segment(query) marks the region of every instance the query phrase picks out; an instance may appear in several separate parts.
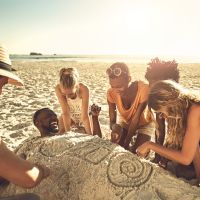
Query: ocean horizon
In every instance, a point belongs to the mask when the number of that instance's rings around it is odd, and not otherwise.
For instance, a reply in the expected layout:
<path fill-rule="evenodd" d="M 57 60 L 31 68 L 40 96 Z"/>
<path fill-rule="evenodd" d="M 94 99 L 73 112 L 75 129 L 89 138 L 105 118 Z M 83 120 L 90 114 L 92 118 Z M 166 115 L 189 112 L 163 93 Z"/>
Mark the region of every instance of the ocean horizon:
<path fill-rule="evenodd" d="M 137 63 L 149 63 L 153 58 L 157 57 L 161 59 L 166 61 L 171 60 L 175 60 L 179 63 L 200 63 L 200 58 L 183 57 L 161 56 L 144 56 L 124 55 L 82 55 L 76 54 L 78 55 L 73 54 L 63 55 L 59 54 L 49 55 L 39 55 L 11 54 L 10 57 L 12 61 L 46 61 L 59 60 L 68 61 L 87 62 L 118 62 Z"/>

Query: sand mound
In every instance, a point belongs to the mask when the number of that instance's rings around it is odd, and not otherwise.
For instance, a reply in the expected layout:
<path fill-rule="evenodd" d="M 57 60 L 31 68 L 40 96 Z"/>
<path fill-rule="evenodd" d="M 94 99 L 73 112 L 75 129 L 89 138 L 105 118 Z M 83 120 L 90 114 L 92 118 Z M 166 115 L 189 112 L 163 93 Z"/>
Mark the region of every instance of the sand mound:
<path fill-rule="evenodd" d="M 1 188 L 0 195 L 2 197 L 9 195 L 25 192 L 33 192 L 41 196 L 41 200 L 57 200 L 61 199 L 66 200 L 115 200 L 142 199 L 146 200 L 153 199 L 185 199 L 189 200 L 196 199 L 200 199 L 200 189 L 174 177 L 169 173 L 162 169 L 140 159 L 136 156 L 126 151 L 119 146 L 102 139 L 82 134 L 70 133 L 62 136 L 56 136 L 48 138 L 38 138 L 24 143 L 18 150 L 17 154 L 25 153 L 28 160 L 41 163 L 46 165 L 51 169 L 51 174 L 48 178 L 44 180 L 36 187 L 32 189 L 24 189 L 11 184 L 5 188 Z"/>

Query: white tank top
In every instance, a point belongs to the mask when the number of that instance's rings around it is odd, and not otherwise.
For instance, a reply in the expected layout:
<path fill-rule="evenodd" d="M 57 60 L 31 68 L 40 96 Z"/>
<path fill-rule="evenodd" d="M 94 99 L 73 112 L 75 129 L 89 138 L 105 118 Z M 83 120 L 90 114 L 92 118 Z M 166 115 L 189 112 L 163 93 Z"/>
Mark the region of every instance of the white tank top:
<path fill-rule="evenodd" d="M 78 94 L 77 97 L 74 99 L 67 98 L 68 106 L 69 104 L 70 114 L 71 118 L 75 124 L 80 125 L 78 126 L 82 125 L 81 115 L 82 109 L 82 100 L 79 96 Z"/>

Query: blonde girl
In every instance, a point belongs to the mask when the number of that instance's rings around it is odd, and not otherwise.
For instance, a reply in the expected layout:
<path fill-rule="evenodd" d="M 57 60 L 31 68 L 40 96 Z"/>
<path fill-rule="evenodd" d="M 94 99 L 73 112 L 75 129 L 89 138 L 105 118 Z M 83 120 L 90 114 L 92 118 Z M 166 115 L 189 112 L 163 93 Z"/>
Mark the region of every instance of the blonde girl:
<path fill-rule="evenodd" d="M 92 134 L 91 129 L 91 127 L 89 117 L 89 90 L 87 86 L 82 83 L 79 83 L 79 76 L 78 71 L 74 68 L 62 68 L 60 71 L 60 83 L 55 87 L 56 94 L 62 110 L 62 114 L 59 120 L 59 124 L 60 134 L 70 130 L 71 127 L 74 126 L 79 128 L 83 126 L 86 134 Z"/>
<path fill-rule="evenodd" d="M 184 165 L 188 165 L 193 162 L 197 178 L 200 183 L 200 150 L 199 146 L 200 138 L 200 97 L 193 94 L 188 90 L 184 89 L 182 86 L 175 82 L 171 81 L 161 81 L 154 84 L 151 89 L 148 100 L 148 105 L 156 112 L 161 113 L 162 117 L 166 118 L 168 125 L 168 136 L 167 147 L 164 147 L 158 144 L 151 142 L 147 142 L 140 146 L 137 150 L 138 154 L 145 157 L 150 150 L 152 150 L 162 156 L 168 159 L 179 163 Z M 173 149 L 176 147 L 177 150 Z"/>

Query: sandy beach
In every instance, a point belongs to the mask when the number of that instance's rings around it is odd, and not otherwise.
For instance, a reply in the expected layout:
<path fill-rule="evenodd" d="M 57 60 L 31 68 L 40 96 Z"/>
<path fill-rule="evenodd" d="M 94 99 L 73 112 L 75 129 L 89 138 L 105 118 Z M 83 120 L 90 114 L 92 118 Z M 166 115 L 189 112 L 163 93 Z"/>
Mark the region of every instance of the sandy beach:
<path fill-rule="evenodd" d="M 56 112 L 59 117 L 61 110 L 58 101 L 55 95 L 54 89 L 58 81 L 58 76 L 59 70 L 63 67 L 76 67 L 80 74 L 80 81 L 83 82 L 89 86 L 90 90 L 91 103 L 95 103 L 101 106 L 102 110 L 99 117 L 103 135 L 103 138 L 109 138 L 109 130 L 108 109 L 106 97 L 106 92 L 109 86 L 108 79 L 106 75 L 106 69 L 113 63 L 109 62 L 87 62 L 65 61 L 56 61 L 13 61 L 13 67 L 17 70 L 16 72 L 24 82 L 24 87 L 14 87 L 10 85 L 6 85 L 3 89 L 4 91 L 1 96 L 1 106 L 0 135 L 12 150 L 29 137 L 38 135 L 38 132 L 35 128 L 32 122 L 32 117 L 35 111 L 44 107 L 48 107 Z M 180 74 L 180 82 L 187 87 L 198 91 L 200 84 L 199 76 L 200 76 L 199 64 L 179 64 Z M 144 75 L 146 70 L 147 64 L 141 64 L 127 63 L 131 70 L 132 78 L 134 80 L 145 80 Z"/>
<path fill-rule="evenodd" d="M 25 140 L 28 138 L 37 136 L 39 133 L 37 129 L 33 126 L 32 118 L 35 111 L 41 108 L 47 107 L 55 111 L 59 117 L 61 111 L 54 89 L 58 81 L 58 76 L 59 70 L 63 67 L 75 67 L 78 69 L 80 76 L 80 81 L 88 85 L 90 89 L 90 93 L 91 103 L 95 103 L 101 106 L 102 110 L 99 117 L 103 136 L 104 139 L 110 139 L 109 128 L 108 107 L 107 105 L 106 92 L 109 87 L 108 79 L 106 73 L 106 69 L 114 62 L 89 62 L 67 61 L 63 61 L 59 60 L 55 61 L 35 61 L 13 61 L 13 68 L 17 70 L 16 72 L 24 82 L 24 87 L 15 87 L 11 85 L 6 85 L 3 89 L 4 91 L 1 96 L 1 105 L 0 135 L 11 150 L 13 150 Z M 199 93 L 200 81 L 199 79 L 200 75 L 199 64 L 179 64 L 180 74 L 180 82 L 185 86 Z M 127 63 L 130 68 L 133 80 L 141 80 L 145 81 L 144 75 L 148 64 L 141 64 Z M 174 176 L 169 176 L 165 170 L 155 168 L 160 174 L 159 169 L 163 174 L 158 179 L 156 183 L 161 183 L 160 190 L 167 194 L 167 189 L 171 188 L 165 182 L 164 176 L 168 177 L 171 180 Z M 182 182 L 178 179 L 174 178 L 173 180 L 175 185 L 183 184 L 182 187 L 182 191 L 187 191 L 188 185 Z M 175 199 L 177 190 L 171 193 L 171 197 L 168 194 L 164 199 Z M 199 192 L 197 188 L 189 188 L 197 193 Z M 189 183 L 195 184 L 195 179 Z M 149 192 L 145 188 L 141 194 L 144 192 Z M 189 199 L 193 198 L 192 192 Z M 24 192 L 19 189 L 18 193 Z M 80 171 L 80 177 L 82 177 L 81 170 Z M 41 193 L 46 190 L 41 189 Z M 90 193 L 85 192 L 86 196 Z M 53 193 L 57 195 L 58 191 Z M 43 188 L 42 184 L 39 188 Z M 145 197 L 145 199 L 149 199 L 149 197 Z M 94 144 L 97 145 L 98 141 Z M 67 161 L 70 158 L 66 158 Z M 101 169 L 107 169 L 105 167 Z M 105 174 L 103 177 L 107 177 Z"/>

